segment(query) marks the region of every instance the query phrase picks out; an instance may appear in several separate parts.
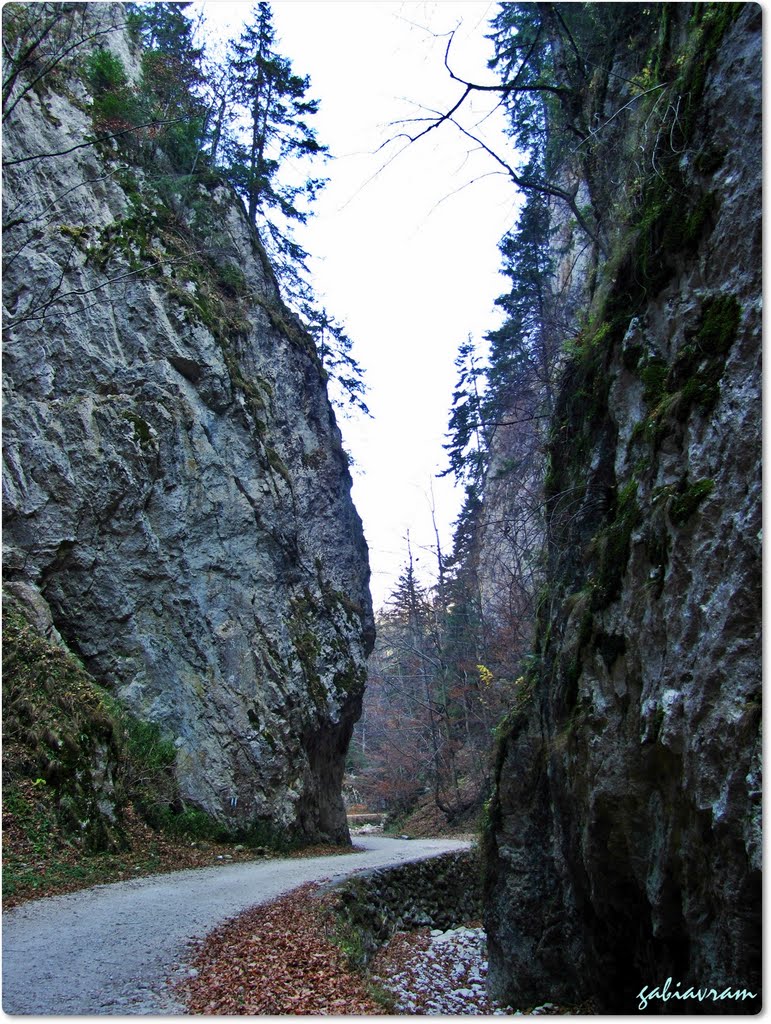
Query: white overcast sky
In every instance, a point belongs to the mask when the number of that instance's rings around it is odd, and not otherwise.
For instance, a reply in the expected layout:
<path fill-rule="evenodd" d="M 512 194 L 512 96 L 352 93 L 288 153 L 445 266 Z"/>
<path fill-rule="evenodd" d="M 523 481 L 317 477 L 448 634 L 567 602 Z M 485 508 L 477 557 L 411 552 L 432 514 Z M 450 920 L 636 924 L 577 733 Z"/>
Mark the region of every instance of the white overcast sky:
<path fill-rule="evenodd" d="M 272 7 L 279 51 L 291 60 L 295 73 L 311 76 L 310 95 L 322 102 L 313 124 L 335 157 L 324 169 L 330 180 L 314 207 L 315 215 L 297 238 L 313 256 L 314 285 L 329 313 L 344 324 L 354 343 L 354 354 L 365 369 L 373 420 L 340 420 L 345 443 L 355 459 L 353 496 L 369 542 L 374 606 L 382 606 L 404 566 L 408 530 L 423 579 L 430 580 L 435 541 L 431 517 L 432 488 L 443 550 L 449 554 L 454 520 L 463 497 L 448 478 L 435 478 L 447 464 L 443 448 L 455 376 L 454 360 L 460 343 L 471 333 L 478 341 L 501 321 L 493 300 L 505 290 L 497 244 L 514 220 L 519 199 L 511 183 L 483 152 L 469 153 L 470 144 L 449 124 L 387 162 L 404 143 L 378 148 L 401 129 L 392 124 L 402 118 L 426 116 L 419 106 L 445 110 L 459 97 L 461 86 L 451 81 L 442 64 L 449 31 L 457 29 L 451 52 L 452 69 L 472 80 L 492 81 L 486 66 L 492 46 L 484 37 L 498 4 L 485 2 L 392 2 L 388 0 L 275 0 Z M 248 3 L 208 0 L 201 4 L 213 32 L 238 34 L 253 5 Z M 486 139 L 501 148 L 501 113 L 483 119 Z M 485 116 L 485 107 L 465 121 L 470 127 Z"/>

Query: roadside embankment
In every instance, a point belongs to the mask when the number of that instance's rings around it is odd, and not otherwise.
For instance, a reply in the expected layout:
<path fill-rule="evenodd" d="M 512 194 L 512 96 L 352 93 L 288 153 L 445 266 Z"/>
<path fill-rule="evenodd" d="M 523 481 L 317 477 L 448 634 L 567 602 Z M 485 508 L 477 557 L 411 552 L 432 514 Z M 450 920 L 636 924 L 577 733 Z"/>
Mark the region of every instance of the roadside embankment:
<path fill-rule="evenodd" d="M 335 887 L 339 902 L 337 912 L 350 956 L 362 965 L 368 963 L 377 950 L 397 932 L 426 927 L 447 930 L 481 917 L 481 888 L 478 852 L 473 848 L 447 853 L 427 861 L 417 861 L 393 867 L 379 868 L 361 873 Z"/>

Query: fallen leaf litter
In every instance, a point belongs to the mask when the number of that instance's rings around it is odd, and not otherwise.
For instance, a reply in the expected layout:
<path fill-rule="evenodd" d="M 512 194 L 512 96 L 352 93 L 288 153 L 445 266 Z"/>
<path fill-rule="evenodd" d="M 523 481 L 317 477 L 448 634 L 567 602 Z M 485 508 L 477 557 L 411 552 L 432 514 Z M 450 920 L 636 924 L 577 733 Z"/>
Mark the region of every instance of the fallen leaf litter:
<path fill-rule="evenodd" d="M 311 883 L 265 905 L 258 906 L 223 924 L 200 942 L 187 976 L 176 989 L 192 1014 L 221 1015 L 504 1015 L 576 1013 L 575 1009 L 548 1003 L 522 1011 L 494 1006 L 488 998 L 485 986 L 487 963 L 483 929 L 472 926 L 441 932 L 425 928 L 412 933 L 399 933 L 375 956 L 366 977 L 351 969 L 344 954 L 333 941 L 334 926 L 328 894 L 320 900 L 316 895 L 320 886 Z M 380 991 L 380 1001 L 373 998 L 373 991 Z"/>

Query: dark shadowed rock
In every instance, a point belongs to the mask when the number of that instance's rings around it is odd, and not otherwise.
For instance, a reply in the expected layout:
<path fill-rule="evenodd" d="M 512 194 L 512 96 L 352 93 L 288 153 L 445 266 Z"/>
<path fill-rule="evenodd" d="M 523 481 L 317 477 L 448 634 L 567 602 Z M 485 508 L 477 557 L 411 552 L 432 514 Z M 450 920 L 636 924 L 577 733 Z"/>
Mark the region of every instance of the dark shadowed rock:
<path fill-rule="evenodd" d="M 636 231 L 622 238 L 608 221 L 612 269 L 601 260 L 587 308 L 605 328 L 604 340 L 566 363 L 550 450 L 547 594 L 535 644 L 539 660 L 520 701 L 500 730 L 496 787 L 486 827 L 486 911 L 493 996 L 516 1005 L 546 999 L 565 1003 L 596 995 L 607 1012 L 637 1013 L 639 989 L 664 984 L 760 992 L 760 724 L 760 509 L 760 11 L 744 4 L 736 17 L 718 4 L 709 17 L 727 18 L 717 46 L 702 45 L 688 87 L 699 102 L 680 138 L 683 151 L 668 157 L 681 173 L 681 195 L 669 209 L 646 211 Z M 606 154 L 608 177 L 631 190 L 635 164 L 624 160 L 651 122 L 630 118 Z M 683 1002 L 680 1012 L 757 1012 L 758 1000 Z M 673 47 L 689 44 L 688 5 L 675 5 L 677 16 L 668 29 Z M 621 107 L 618 81 L 608 87 L 605 115 Z M 672 1013 L 674 1002 L 653 1001 L 647 1009 Z M 624 52 L 615 66 L 632 73 Z"/>

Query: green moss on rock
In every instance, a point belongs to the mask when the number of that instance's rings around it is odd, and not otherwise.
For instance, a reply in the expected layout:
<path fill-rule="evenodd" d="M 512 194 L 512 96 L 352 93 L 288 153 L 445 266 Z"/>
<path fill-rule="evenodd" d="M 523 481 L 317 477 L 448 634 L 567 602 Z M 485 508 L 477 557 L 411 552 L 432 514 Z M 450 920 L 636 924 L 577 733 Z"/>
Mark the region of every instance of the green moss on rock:
<path fill-rule="evenodd" d="M 288 623 L 291 639 L 305 679 L 308 691 L 319 710 L 325 710 L 327 703 L 327 697 L 319 672 L 318 663 L 322 649 L 318 634 L 319 624 L 319 610 L 315 601 L 309 590 L 305 588 L 303 594 L 292 599 L 291 604 L 291 615 Z"/>
<path fill-rule="evenodd" d="M 106 707 L 103 693 L 70 653 L 41 637 L 13 606 L 5 606 L 3 621 L 3 764 L 5 786 L 30 780 L 48 788 L 53 811 L 70 837 L 87 852 L 122 848 L 126 838 L 118 820 L 122 798 L 116 775 L 120 745 L 117 724 Z"/>
<path fill-rule="evenodd" d="M 11 598 L 3 600 L 3 772 L 6 806 L 14 809 L 16 823 L 25 831 L 28 840 L 47 853 L 54 842 L 64 843 L 86 854 L 124 850 L 129 845 L 123 817 L 130 803 L 149 824 L 174 836 L 187 835 L 193 809 L 183 806 L 174 774 L 176 747 L 158 724 L 138 719 L 112 694 L 98 684 L 73 655 L 63 647 L 40 636 Z"/>
<path fill-rule="evenodd" d="M 683 527 L 695 513 L 700 505 L 707 499 L 714 489 L 715 485 L 713 480 L 704 478 L 696 482 L 672 499 L 668 509 L 670 521 L 677 527 Z"/>
<path fill-rule="evenodd" d="M 132 424 L 134 436 L 142 449 L 145 450 L 152 446 L 152 433 L 149 424 L 141 417 L 137 414 L 132 412 L 125 412 L 124 417 Z"/>
<path fill-rule="evenodd" d="M 596 569 L 592 599 L 592 609 L 596 611 L 605 607 L 619 596 L 623 578 L 629 558 L 632 533 L 641 520 L 641 510 L 637 501 L 638 484 L 636 480 L 632 480 L 619 490 L 615 513 L 609 524 L 601 530 L 596 539 L 599 556 Z"/>

